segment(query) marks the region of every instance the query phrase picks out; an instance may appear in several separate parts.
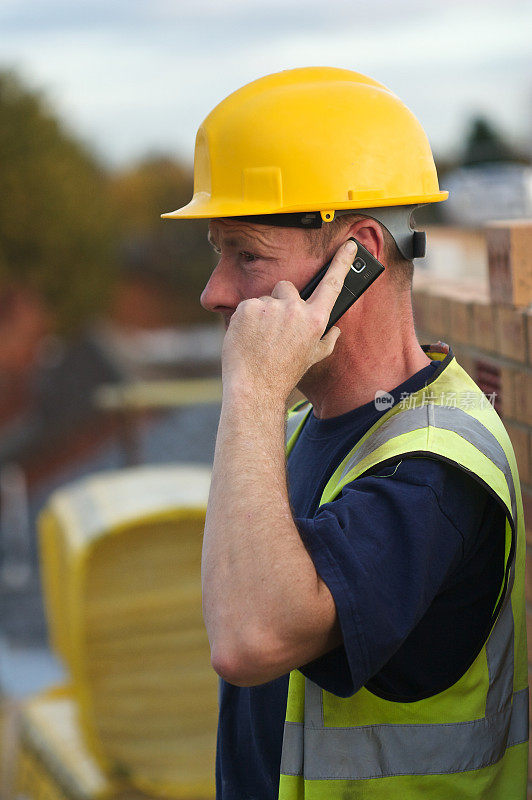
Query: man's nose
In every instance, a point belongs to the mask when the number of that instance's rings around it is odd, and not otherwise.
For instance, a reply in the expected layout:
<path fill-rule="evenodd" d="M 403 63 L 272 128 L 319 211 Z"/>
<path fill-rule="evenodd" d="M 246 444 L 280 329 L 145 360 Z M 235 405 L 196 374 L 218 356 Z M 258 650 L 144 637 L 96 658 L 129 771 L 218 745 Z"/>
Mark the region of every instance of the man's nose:
<path fill-rule="evenodd" d="M 200 302 L 203 308 L 209 311 L 215 312 L 219 312 L 225 309 L 235 309 L 239 301 L 234 285 L 228 270 L 221 260 L 215 268 L 200 297 Z"/>

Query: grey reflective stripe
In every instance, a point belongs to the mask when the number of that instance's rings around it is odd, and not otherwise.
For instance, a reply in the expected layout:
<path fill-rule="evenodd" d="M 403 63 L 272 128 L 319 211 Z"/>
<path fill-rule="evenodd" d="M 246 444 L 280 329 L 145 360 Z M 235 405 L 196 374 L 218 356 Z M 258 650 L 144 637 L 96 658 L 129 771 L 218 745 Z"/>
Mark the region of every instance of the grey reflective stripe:
<path fill-rule="evenodd" d="M 455 432 L 479 450 L 497 466 L 504 473 L 511 500 L 511 510 L 514 523 L 517 518 L 517 508 L 514 484 L 510 466 L 503 448 L 494 435 L 480 422 L 459 408 L 450 406 L 439 406 L 428 402 L 426 405 L 400 412 L 391 417 L 372 433 L 353 453 L 342 470 L 340 481 L 365 458 L 381 446 L 399 435 L 416 430 L 435 427 Z"/>
<path fill-rule="evenodd" d="M 286 426 L 286 442 L 287 444 L 297 429 L 300 424 L 309 412 L 310 408 L 310 404 L 306 404 L 303 408 L 289 415 L 287 419 Z"/>
<path fill-rule="evenodd" d="M 511 593 L 513 585 L 515 569 L 515 564 L 512 564 L 509 575 L 504 599 L 496 622 L 486 643 L 486 654 L 489 679 L 489 683 L 486 700 L 486 717 L 496 713 L 505 706 L 513 690 L 514 664 L 514 622 L 511 601 Z"/>
<path fill-rule="evenodd" d="M 529 737 L 529 687 L 513 694 L 513 702 L 508 737 L 507 747 L 514 746 L 528 741 Z"/>
<path fill-rule="evenodd" d="M 303 723 L 285 722 L 284 727 L 281 761 L 280 772 L 284 775 L 288 775 L 303 776 L 304 731 Z"/>
<path fill-rule="evenodd" d="M 470 722 L 410 725 L 400 724 L 384 724 L 345 728 L 316 728 L 297 723 L 286 723 L 281 766 L 281 774 L 302 776 L 307 780 L 358 780 L 405 775 L 447 774 L 483 768 L 500 760 L 508 747 L 528 741 L 528 687 L 513 695 L 513 703 L 509 703 L 494 715 Z"/>

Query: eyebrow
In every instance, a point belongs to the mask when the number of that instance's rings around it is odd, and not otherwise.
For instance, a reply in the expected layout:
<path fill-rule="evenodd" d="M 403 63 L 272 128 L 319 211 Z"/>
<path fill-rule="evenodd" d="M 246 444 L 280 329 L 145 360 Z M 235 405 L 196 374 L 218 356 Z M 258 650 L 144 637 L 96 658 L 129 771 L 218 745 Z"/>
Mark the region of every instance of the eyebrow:
<path fill-rule="evenodd" d="M 239 248 L 248 247 L 252 249 L 259 249 L 263 247 L 261 243 L 254 240 L 245 234 L 241 234 L 239 235 L 232 235 L 224 239 L 225 244 L 230 247 Z M 218 246 L 215 242 L 210 229 L 208 232 L 207 239 L 210 245 L 214 248 L 218 248 Z"/>

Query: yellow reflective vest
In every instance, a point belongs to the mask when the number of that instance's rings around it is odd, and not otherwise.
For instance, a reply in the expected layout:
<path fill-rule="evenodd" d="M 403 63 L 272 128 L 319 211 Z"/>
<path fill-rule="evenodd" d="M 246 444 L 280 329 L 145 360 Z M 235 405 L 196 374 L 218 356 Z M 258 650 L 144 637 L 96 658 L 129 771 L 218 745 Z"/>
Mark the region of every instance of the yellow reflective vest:
<path fill-rule="evenodd" d="M 377 696 L 364 687 L 348 698 L 340 698 L 323 690 L 296 670 L 291 672 L 282 752 L 279 800 L 503 800 L 524 800 L 526 794 L 528 747 L 528 693 L 524 589 L 525 539 L 523 511 L 516 461 L 508 435 L 492 405 L 444 345 L 442 353 L 425 348 L 429 357 L 442 361 L 429 385 L 390 408 L 357 443 L 328 481 L 319 504 L 331 502 L 347 484 L 377 467 L 404 457 L 436 458 L 457 466 L 476 478 L 504 508 L 506 514 L 504 578 L 493 614 L 491 631 L 474 661 L 454 685 L 430 697 L 412 702 L 394 702 Z M 287 453 L 292 449 L 311 406 L 306 405 L 289 414 L 287 425 Z"/>

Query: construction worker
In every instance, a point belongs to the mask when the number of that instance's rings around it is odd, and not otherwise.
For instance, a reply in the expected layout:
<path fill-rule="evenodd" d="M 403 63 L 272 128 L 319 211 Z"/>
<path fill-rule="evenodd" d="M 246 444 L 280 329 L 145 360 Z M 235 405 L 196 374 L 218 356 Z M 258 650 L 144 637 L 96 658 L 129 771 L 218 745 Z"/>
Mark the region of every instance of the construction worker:
<path fill-rule="evenodd" d="M 328 67 L 288 70 L 256 81 L 229 96 L 212 111 L 198 131 L 195 158 L 195 191 L 192 201 L 166 218 L 210 218 L 209 238 L 220 259 L 200 299 L 205 308 L 222 315 L 226 328 L 222 354 L 223 398 L 206 523 L 202 567 L 204 613 L 214 668 L 222 677 L 216 771 L 218 800 L 361 798 L 523 800 L 526 792 L 528 712 L 524 603 L 524 527 L 518 475 L 510 441 L 494 409 L 444 344 L 420 347 L 415 335 L 411 303 L 412 260 L 424 253 L 424 235 L 412 227 L 412 212 L 420 205 L 444 200 L 425 133 L 408 108 L 386 87 L 358 73 Z M 327 321 L 361 245 L 385 267 L 382 273 L 324 336 Z M 306 302 L 298 294 L 331 258 L 330 267 Z M 307 399 L 285 416 L 288 399 L 297 385 Z"/>

